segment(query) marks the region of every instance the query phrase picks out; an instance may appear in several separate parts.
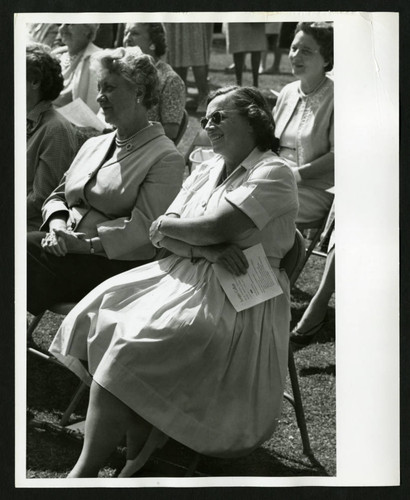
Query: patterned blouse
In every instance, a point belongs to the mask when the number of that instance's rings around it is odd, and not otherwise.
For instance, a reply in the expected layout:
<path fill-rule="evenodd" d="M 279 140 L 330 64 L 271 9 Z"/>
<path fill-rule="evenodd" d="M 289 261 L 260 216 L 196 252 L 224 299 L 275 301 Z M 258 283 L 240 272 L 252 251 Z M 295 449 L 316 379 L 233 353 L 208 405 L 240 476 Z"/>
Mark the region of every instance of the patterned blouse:
<path fill-rule="evenodd" d="M 163 124 L 179 124 L 182 119 L 185 106 L 186 95 L 186 91 L 184 82 L 171 67 L 170 65 L 159 59 L 156 65 L 158 71 L 159 81 L 159 103 L 153 107 L 148 112 L 148 118 L 152 121 L 157 121 Z"/>

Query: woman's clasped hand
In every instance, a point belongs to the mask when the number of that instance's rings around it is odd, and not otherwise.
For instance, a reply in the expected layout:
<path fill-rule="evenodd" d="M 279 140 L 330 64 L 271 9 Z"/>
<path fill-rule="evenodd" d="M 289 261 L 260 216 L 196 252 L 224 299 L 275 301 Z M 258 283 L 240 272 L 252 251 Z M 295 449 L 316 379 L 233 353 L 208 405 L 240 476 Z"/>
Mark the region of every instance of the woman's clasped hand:
<path fill-rule="evenodd" d="M 75 232 L 69 229 L 59 228 L 47 233 L 45 237 L 41 240 L 41 245 L 44 250 L 49 253 L 58 256 L 64 256 L 69 253 L 90 253 L 90 245 L 89 240 L 86 240 L 86 234 L 79 232 Z"/>

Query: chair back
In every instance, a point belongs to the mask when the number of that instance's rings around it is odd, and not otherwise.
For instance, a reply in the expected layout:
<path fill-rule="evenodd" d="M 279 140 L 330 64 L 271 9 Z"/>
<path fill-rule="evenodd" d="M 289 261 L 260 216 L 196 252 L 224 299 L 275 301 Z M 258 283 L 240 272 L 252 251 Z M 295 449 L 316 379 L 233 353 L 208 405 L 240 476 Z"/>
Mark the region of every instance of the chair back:
<path fill-rule="evenodd" d="M 295 239 L 293 246 L 283 258 L 281 262 L 281 266 L 286 272 L 288 276 L 290 283 L 291 288 L 296 281 L 300 273 L 303 268 L 306 252 L 304 239 L 300 231 L 296 228 Z"/>
<path fill-rule="evenodd" d="M 188 167 L 189 172 L 191 173 L 191 168 L 192 166 L 190 158 L 191 153 L 197 148 L 211 148 L 212 146 L 208 136 L 205 130 L 200 129 L 192 141 L 185 154 L 185 163 Z"/>
<path fill-rule="evenodd" d="M 174 144 L 178 146 L 178 144 L 182 138 L 187 128 L 189 119 L 189 116 L 186 110 L 184 109 L 183 117 L 182 118 L 178 132 L 177 136 L 174 140 Z"/>

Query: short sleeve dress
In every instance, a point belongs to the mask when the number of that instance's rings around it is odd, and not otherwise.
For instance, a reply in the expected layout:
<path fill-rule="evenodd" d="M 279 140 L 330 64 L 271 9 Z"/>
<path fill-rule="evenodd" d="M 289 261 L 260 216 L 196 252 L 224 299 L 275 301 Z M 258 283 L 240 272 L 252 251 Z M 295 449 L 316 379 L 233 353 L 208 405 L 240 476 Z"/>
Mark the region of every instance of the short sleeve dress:
<path fill-rule="evenodd" d="M 284 291 L 281 295 L 244 311 L 236 312 L 224 293 L 209 262 L 202 258 L 194 263 L 189 259 L 173 255 L 118 275 L 99 285 L 78 304 L 65 319 L 50 348 L 54 355 L 85 381 L 90 381 L 90 377 L 167 435 L 194 450 L 211 456 L 228 457 L 247 453 L 272 436 L 280 411 L 286 375 L 290 313 L 289 284 L 286 274 L 280 267 L 280 260 L 292 246 L 295 233 L 295 219 L 298 207 L 296 185 L 293 174 L 285 162 L 270 152 L 260 152 L 256 148 L 225 181 L 219 184 L 225 161 L 219 156 L 202 164 L 189 178 L 168 211 L 184 217 L 197 217 L 212 211 L 225 199 L 246 213 L 257 226 L 241 234 L 236 241 L 243 249 L 261 242 Z M 88 361 L 88 373 L 81 361 Z"/>

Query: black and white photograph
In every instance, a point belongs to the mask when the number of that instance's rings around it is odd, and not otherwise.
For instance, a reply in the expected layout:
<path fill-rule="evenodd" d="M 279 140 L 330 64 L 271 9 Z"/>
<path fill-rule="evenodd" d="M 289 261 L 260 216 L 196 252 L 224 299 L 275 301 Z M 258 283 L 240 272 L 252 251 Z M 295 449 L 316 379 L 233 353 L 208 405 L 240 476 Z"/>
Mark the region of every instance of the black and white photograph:
<path fill-rule="evenodd" d="M 16 295 L 16 424 L 26 432 L 16 434 L 16 487 L 279 486 L 390 486 L 399 484 L 398 144 L 398 13 L 304 12 L 136 13 L 15 13 L 15 71 L 20 77 L 15 112 L 16 156 L 16 248 L 28 250 L 16 252 L 16 284 L 26 293 Z"/>

